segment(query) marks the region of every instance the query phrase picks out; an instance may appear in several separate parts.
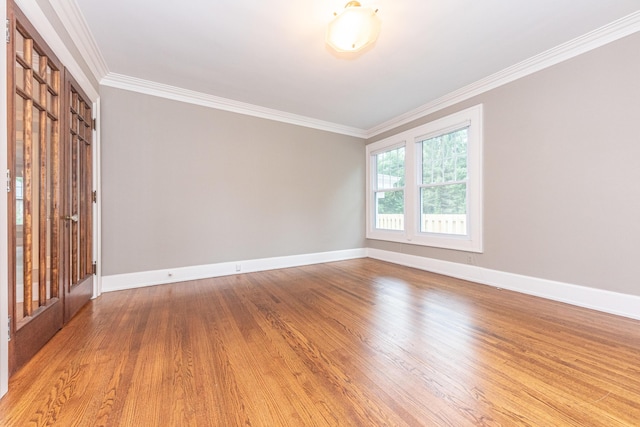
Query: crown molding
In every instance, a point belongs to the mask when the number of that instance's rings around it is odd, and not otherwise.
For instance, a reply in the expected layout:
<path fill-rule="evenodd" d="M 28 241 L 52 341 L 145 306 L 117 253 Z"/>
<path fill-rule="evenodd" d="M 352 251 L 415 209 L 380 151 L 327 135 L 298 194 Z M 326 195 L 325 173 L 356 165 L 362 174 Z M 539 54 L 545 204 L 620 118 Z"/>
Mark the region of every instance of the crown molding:
<path fill-rule="evenodd" d="M 370 138 L 468 99 L 531 74 L 562 62 L 632 34 L 640 30 L 640 10 L 600 28 L 539 54 L 444 96 L 367 130 L 365 138 Z"/>
<path fill-rule="evenodd" d="M 98 82 L 108 74 L 108 68 L 106 62 L 103 57 L 84 17 L 75 0 L 49 2 L 83 56 L 95 78 Z"/>
<path fill-rule="evenodd" d="M 28 0 L 15 0 L 15 3 L 33 26 L 47 42 L 58 58 L 71 73 L 82 88 L 93 102 L 99 97 L 98 89 L 95 84 L 85 72 L 75 57 L 71 52 L 36 1 Z"/>
<path fill-rule="evenodd" d="M 365 139 L 365 130 L 328 122 L 312 118 L 263 107 L 186 89 L 137 78 L 110 72 L 100 81 L 101 85 L 127 90 L 202 106 L 286 123 Z"/>

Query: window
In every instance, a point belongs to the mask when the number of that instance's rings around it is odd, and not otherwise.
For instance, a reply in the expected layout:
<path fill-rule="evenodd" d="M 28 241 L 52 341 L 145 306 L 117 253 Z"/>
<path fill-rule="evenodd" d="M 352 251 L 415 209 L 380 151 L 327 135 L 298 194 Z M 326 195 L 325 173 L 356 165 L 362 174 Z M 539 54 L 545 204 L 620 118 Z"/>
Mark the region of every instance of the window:
<path fill-rule="evenodd" d="M 468 125 L 461 129 L 449 132 L 427 139 L 418 143 L 420 151 L 419 162 L 419 168 L 420 172 L 418 186 L 420 194 L 420 232 L 435 232 L 447 234 L 467 235 L 467 229 L 467 160 Z"/>
<path fill-rule="evenodd" d="M 375 160 L 375 188 L 374 192 L 375 206 L 375 228 L 386 230 L 404 230 L 404 192 L 405 170 L 404 166 L 405 158 L 405 147 L 402 146 L 374 154 Z"/>
<path fill-rule="evenodd" d="M 367 190 L 367 238 L 478 252 L 482 252 L 482 170 L 482 106 L 478 105 L 374 143 L 367 146 L 368 185 Z"/>

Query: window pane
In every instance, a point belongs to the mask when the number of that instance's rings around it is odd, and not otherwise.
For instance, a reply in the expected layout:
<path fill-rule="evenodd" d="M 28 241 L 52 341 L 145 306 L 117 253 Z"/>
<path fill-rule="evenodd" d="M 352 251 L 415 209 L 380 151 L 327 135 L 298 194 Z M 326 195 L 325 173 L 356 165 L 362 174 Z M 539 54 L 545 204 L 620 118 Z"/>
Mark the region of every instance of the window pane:
<path fill-rule="evenodd" d="M 20 57 L 20 58 L 24 58 L 24 37 L 16 28 L 15 35 L 15 43 L 14 41 L 15 47 L 16 55 Z"/>
<path fill-rule="evenodd" d="M 24 132 L 25 100 L 16 94 L 15 101 L 16 127 L 15 152 L 15 166 L 14 170 L 15 178 L 15 189 L 14 193 L 15 199 L 15 237 L 16 241 L 15 264 L 16 279 L 15 280 L 15 297 L 17 305 L 15 312 L 16 321 L 22 320 L 24 313 L 23 305 L 24 301 L 24 228 L 24 182 L 25 162 L 24 151 L 25 147 Z"/>
<path fill-rule="evenodd" d="M 15 81 L 16 87 L 20 89 L 24 89 L 25 70 L 21 63 L 17 62 L 16 61 L 15 76 Z"/>
<path fill-rule="evenodd" d="M 422 184 L 430 184 L 436 182 L 442 182 L 441 168 L 439 168 L 439 161 L 441 157 L 439 153 L 439 148 L 440 138 L 435 138 L 422 142 L 423 164 L 422 162 L 423 175 Z"/>
<path fill-rule="evenodd" d="M 34 49 L 32 52 L 32 62 L 31 67 L 34 73 L 40 74 L 40 56 L 38 52 Z"/>
<path fill-rule="evenodd" d="M 375 216 L 375 228 L 387 230 L 404 230 L 404 191 L 400 190 L 394 191 L 381 191 L 375 193 L 375 201 L 376 205 Z"/>
<path fill-rule="evenodd" d="M 421 188 L 421 208 L 420 231 L 425 232 L 466 235 L 467 233 L 467 200 L 466 192 L 467 188 L 466 184 L 452 184 Z"/>
<path fill-rule="evenodd" d="M 405 151 L 405 147 L 400 147 L 376 155 L 377 189 L 383 189 L 400 188 L 404 187 L 404 171 Z"/>
<path fill-rule="evenodd" d="M 455 131 L 422 141 L 422 180 L 421 184 L 433 184 L 465 180 L 467 176 L 467 148 L 468 128 L 463 128 Z"/>
<path fill-rule="evenodd" d="M 45 138 L 46 142 L 46 184 L 45 188 L 46 194 L 46 228 L 46 299 L 49 300 L 52 296 L 51 283 L 52 285 L 52 269 L 53 265 L 52 254 L 53 245 L 57 242 L 53 242 L 53 230 L 54 224 L 52 220 L 54 213 L 54 170 L 57 165 L 54 165 L 53 143 L 54 145 L 53 134 L 55 125 L 52 119 L 46 116 L 46 134 Z"/>
<path fill-rule="evenodd" d="M 54 98 L 51 92 L 47 90 L 47 103 L 46 107 L 47 111 L 53 114 L 55 114 L 55 109 L 54 111 L 53 104 Z"/>
<path fill-rule="evenodd" d="M 46 70 L 46 77 L 45 75 L 46 83 L 50 86 L 54 85 L 53 84 L 53 80 L 52 75 L 53 71 L 50 65 L 47 65 Z"/>
<path fill-rule="evenodd" d="M 458 181 L 462 181 L 467 180 L 468 175 L 467 174 L 467 157 L 466 155 L 462 156 L 462 155 L 457 158 L 456 173 L 456 175 L 454 179 Z"/>
<path fill-rule="evenodd" d="M 38 80 L 34 77 L 32 79 L 32 96 L 35 102 L 41 103 L 42 102 L 41 97 L 41 86 Z"/>

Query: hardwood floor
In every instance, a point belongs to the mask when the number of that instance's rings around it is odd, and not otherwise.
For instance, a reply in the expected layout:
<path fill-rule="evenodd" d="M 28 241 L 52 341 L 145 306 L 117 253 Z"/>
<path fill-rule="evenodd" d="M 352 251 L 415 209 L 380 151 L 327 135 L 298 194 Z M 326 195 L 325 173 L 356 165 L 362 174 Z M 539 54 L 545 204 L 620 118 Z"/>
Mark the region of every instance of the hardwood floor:
<path fill-rule="evenodd" d="M 323 426 L 640 426 L 640 322 L 368 259 L 339 262 L 108 293 L 89 303 L 35 358 L 10 379 L 10 391 L 0 402 L 0 426 L 17 426 Z"/>

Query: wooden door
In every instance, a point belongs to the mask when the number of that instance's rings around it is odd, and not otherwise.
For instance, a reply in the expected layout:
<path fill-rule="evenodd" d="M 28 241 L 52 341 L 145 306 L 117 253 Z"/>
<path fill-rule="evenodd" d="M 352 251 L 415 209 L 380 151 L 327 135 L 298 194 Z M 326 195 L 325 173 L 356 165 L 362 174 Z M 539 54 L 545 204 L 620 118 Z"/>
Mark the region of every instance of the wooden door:
<path fill-rule="evenodd" d="M 93 134 L 92 103 L 15 5 L 11 3 L 8 12 L 11 37 L 8 52 L 8 150 L 9 166 L 8 195 L 9 241 L 10 321 L 9 368 L 12 374 L 30 359 L 93 295 L 93 233 L 92 148 Z"/>
<path fill-rule="evenodd" d="M 59 211 L 60 189 L 60 113 L 62 68 L 59 61 L 17 9 L 10 8 L 9 17 L 11 41 L 8 51 L 8 99 L 9 103 L 8 132 L 9 185 L 7 189 L 9 212 L 9 247 L 10 315 L 9 369 L 12 374 L 29 359 L 63 326 L 63 305 L 59 267 L 61 261 L 59 231 L 61 219 Z"/>
<path fill-rule="evenodd" d="M 64 124 L 66 135 L 63 141 L 62 158 L 62 209 L 64 221 L 62 235 L 63 250 L 65 261 L 62 269 L 65 297 L 65 324 L 92 297 L 94 268 L 93 255 L 93 204 L 94 200 L 93 185 L 92 151 L 93 131 L 92 104 L 71 75 L 67 72 L 65 76 L 66 115 Z"/>

